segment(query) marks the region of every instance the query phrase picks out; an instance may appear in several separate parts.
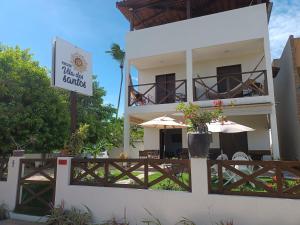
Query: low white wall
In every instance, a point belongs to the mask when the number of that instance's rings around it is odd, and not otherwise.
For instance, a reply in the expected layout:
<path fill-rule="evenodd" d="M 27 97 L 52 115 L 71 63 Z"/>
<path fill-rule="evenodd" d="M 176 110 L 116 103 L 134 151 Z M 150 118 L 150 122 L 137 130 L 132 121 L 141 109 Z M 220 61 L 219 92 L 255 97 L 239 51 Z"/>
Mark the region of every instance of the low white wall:
<path fill-rule="evenodd" d="M 8 167 L 8 176 L 7 181 L 0 181 L 0 203 L 4 203 L 8 206 L 10 210 L 14 210 L 16 202 L 17 186 L 18 182 L 19 164 L 20 157 L 10 157 Z"/>
<path fill-rule="evenodd" d="M 135 189 L 76 186 L 69 186 L 70 170 L 70 158 L 64 158 L 68 160 L 68 165 L 58 165 L 57 175 L 56 198 L 56 204 L 64 201 L 67 207 L 74 206 L 78 207 L 86 205 L 91 209 L 97 221 L 101 221 L 113 218 L 122 218 L 126 209 L 127 218 L 131 224 L 141 224 L 141 220 L 149 217 L 144 209 L 148 209 L 152 213 L 161 220 L 162 224 L 175 224 L 183 216 L 188 218 L 200 225 L 207 225 L 214 224 L 222 220 L 233 220 L 234 224 L 249 225 L 298 225 L 300 218 L 299 210 L 300 206 L 300 200 L 278 199 L 272 198 L 232 196 L 214 195 L 208 195 L 207 184 L 207 169 L 206 160 L 202 159 L 192 159 L 192 193 L 184 192 L 143 190 Z"/>

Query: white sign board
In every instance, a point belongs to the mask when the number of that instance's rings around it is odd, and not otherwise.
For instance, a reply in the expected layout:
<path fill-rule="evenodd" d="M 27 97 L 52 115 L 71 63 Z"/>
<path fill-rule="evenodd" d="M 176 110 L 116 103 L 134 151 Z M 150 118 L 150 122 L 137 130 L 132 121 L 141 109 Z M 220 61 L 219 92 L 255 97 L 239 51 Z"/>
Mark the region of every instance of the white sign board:
<path fill-rule="evenodd" d="M 52 73 L 52 84 L 53 86 L 72 91 L 86 95 L 90 96 L 93 95 L 92 84 L 92 59 L 91 54 L 57 37 L 54 42 L 53 48 Z"/>

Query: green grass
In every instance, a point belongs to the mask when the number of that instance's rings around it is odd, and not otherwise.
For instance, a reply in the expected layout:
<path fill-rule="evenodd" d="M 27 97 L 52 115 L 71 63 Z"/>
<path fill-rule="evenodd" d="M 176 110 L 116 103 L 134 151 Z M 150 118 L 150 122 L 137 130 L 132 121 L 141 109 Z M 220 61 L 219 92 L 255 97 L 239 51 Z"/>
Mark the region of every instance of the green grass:
<path fill-rule="evenodd" d="M 155 190 L 167 190 L 182 191 L 186 191 L 186 190 L 173 181 L 168 178 L 150 187 L 150 189 Z M 189 180 L 189 175 L 188 173 L 184 173 L 180 176 L 182 177 L 178 177 L 179 180 L 188 186 Z M 149 183 L 157 179 L 163 175 L 159 172 L 155 172 L 155 173 L 151 175 L 148 177 Z"/>

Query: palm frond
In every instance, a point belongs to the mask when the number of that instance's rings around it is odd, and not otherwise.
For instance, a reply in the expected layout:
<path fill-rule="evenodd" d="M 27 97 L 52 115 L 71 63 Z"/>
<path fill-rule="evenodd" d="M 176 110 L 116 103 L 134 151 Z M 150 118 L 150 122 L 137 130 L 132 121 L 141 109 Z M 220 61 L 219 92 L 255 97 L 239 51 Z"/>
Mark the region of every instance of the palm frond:
<path fill-rule="evenodd" d="M 118 61 L 121 64 L 123 64 L 125 57 L 125 53 L 117 43 L 113 43 L 111 46 L 110 50 L 106 51 L 106 53 L 110 54 L 114 60 Z"/>

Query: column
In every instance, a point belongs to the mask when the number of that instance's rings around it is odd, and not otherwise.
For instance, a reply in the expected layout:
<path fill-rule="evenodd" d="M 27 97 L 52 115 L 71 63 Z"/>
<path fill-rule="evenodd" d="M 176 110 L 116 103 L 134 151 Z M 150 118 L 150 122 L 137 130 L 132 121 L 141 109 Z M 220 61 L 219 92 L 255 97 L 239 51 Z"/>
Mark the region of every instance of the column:
<path fill-rule="evenodd" d="M 16 205 L 17 190 L 18 186 L 19 175 L 20 159 L 25 157 L 11 157 L 9 158 L 8 167 L 8 174 L 7 181 L 5 182 L 0 182 L 1 183 L 0 188 L 1 195 L 0 200 L 0 202 L 3 202 L 8 205 L 9 210 L 14 210 Z"/>
<path fill-rule="evenodd" d="M 187 101 L 189 102 L 193 102 L 193 62 L 192 49 L 188 49 L 187 51 L 186 49 L 186 70 L 187 88 Z"/>
<path fill-rule="evenodd" d="M 125 112 L 124 119 L 124 133 L 123 131 L 124 135 L 124 152 L 127 153 L 128 157 L 130 154 L 130 119 L 128 114 L 126 113 Z"/>
<path fill-rule="evenodd" d="M 279 145 L 278 136 L 277 123 L 276 112 L 275 105 L 273 105 L 272 108 L 272 113 L 270 115 L 271 134 L 272 142 L 272 153 L 273 157 L 275 160 L 279 160 L 280 158 L 280 154 Z"/>
<path fill-rule="evenodd" d="M 55 201 L 55 206 L 56 206 L 60 205 L 64 200 L 68 205 L 68 200 L 69 196 L 67 196 L 69 184 L 70 184 L 71 172 L 71 162 L 72 158 L 70 157 L 58 157 L 57 159 L 57 163 L 56 182 Z"/>
<path fill-rule="evenodd" d="M 128 90 L 130 71 L 130 67 L 131 67 L 130 63 L 126 58 L 125 63 L 125 91 L 124 116 L 124 152 L 126 152 L 129 157 L 130 151 L 130 120 L 128 110 L 128 105 L 129 95 Z"/>
<path fill-rule="evenodd" d="M 264 38 L 264 48 L 265 58 L 267 74 L 268 92 L 269 95 L 274 103 L 275 103 L 274 96 L 274 90 L 272 68 L 272 64 L 270 48 L 269 38 L 268 35 Z"/>

